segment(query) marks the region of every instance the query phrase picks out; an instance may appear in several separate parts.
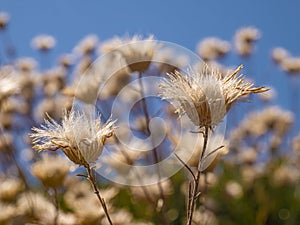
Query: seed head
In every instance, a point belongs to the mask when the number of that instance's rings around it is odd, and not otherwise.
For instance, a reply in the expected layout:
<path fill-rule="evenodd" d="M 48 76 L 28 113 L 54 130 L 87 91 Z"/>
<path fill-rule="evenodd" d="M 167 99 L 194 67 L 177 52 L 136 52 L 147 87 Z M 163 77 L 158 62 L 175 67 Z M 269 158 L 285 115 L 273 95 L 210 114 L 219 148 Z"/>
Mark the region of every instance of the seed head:
<path fill-rule="evenodd" d="M 100 117 L 93 119 L 89 118 L 86 114 L 72 110 L 69 114 L 65 113 L 61 124 L 58 123 L 51 118 L 45 121 L 45 125 L 42 125 L 41 128 L 35 128 L 31 129 L 36 133 L 29 134 L 33 139 L 33 148 L 40 151 L 43 150 L 54 150 L 61 149 L 68 158 L 76 164 L 87 166 L 88 164 L 96 161 L 102 152 L 105 140 L 112 135 L 114 127 L 114 121 L 109 120 L 103 126 L 100 121 Z"/>
<path fill-rule="evenodd" d="M 261 87 L 255 88 L 252 83 L 246 82 L 244 78 L 238 74 L 242 67 L 243 66 L 238 67 L 233 73 L 224 76 L 216 70 L 210 68 L 206 65 L 204 65 L 203 69 L 198 73 L 191 72 L 187 74 L 182 74 L 178 71 L 168 74 L 168 78 L 164 78 L 160 85 L 161 90 L 160 94 L 163 99 L 171 100 L 177 107 L 176 113 L 177 112 L 181 115 L 186 114 L 196 126 L 202 127 L 206 126 L 210 127 L 218 125 L 232 106 L 232 104 L 244 96 L 254 93 L 266 92 L 268 89 Z"/>

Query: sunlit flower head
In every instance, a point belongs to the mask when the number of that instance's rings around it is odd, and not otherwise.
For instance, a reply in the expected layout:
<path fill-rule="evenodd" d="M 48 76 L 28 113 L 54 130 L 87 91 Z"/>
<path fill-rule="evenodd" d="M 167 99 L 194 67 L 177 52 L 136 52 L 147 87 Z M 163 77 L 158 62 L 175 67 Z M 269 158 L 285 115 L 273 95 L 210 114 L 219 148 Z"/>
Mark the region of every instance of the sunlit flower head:
<path fill-rule="evenodd" d="M 9 22 L 10 18 L 9 14 L 5 12 L 0 12 L 0 30 L 1 30 L 5 29 Z"/>
<path fill-rule="evenodd" d="M 244 27 L 239 29 L 238 29 L 235 35 L 235 36 L 238 41 L 247 42 L 252 42 L 256 41 L 260 39 L 261 35 L 260 31 L 257 28 L 253 27 Z"/>
<path fill-rule="evenodd" d="M 38 221 L 48 221 L 49 223 L 49 218 L 53 219 L 55 215 L 55 206 L 41 194 L 37 192 L 23 192 L 19 197 L 16 202 L 17 208 L 19 215 L 22 215 L 26 217 L 33 218 Z"/>
<path fill-rule="evenodd" d="M 254 42 L 255 42 L 260 39 L 261 35 L 260 31 L 257 28 L 253 27 L 244 27 L 236 31 L 235 38 L 235 46 L 237 53 L 243 56 L 247 56 L 251 54 L 253 52 L 254 46 Z"/>
<path fill-rule="evenodd" d="M 110 154 L 103 157 L 103 162 L 104 162 L 108 164 L 110 168 L 114 169 L 118 174 L 125 175 L 129 173 L 132 168 L 132 165 L 135 165 L 136 161 L 144 156 L 145 156 L 146 151 L 141 151 L 139 150 L 143 148 L 141 147 L 145 147 L 146 143 L 142 142 L 137 142 L 131 141 L 129 145 L 131 148 L 123 146 L 115 146 L 115 147 L 114 151 L 111 151 Z"/>
<path fill-rule="evenodd" d="M 273 172 L 271 179 L 272 184 L 276 186 L 290 186 L 288 185 L 294 186 L 299 180 L 300 175 L 298 169 L 288 165 L 281 165 L 280 167 L 275 169 Z"/>
<path fill-rule="evenodd" d="M 63 67 L 65 68 L 69 68 L 74 62 L 74 58 L 72 54 L 64 54 L 60 56 L 58 60 L 59 64 Z"/>
<path fill-rule="evenodd" d="M 80 55 L 84 55 L 92 53 L 97 47 L 98 43 L 98 37 L 95 35 L 89 35 L 85 37 L 77 44 L 77 45 L 74 49 L 74 51 Z"/>
<path fill-rule="evenodd" d="M 147 70 L 155 53 L 160 47 L 160 46 L 154 39 L 152 35 L 145 39 L 140 36 L 136 35 L 131 38 L 121 38 L 117 37 L 107 42 L 102 44 L 101 51 L 103 53 L 114 51 L 121 53 L 132 72 L 143 72 Z"/>
<path fill-rule="evenodd" d="M 69 96 L 75 97 L 80 100 L 86 103 L 93 104 L 96 100 L 98 96 L 98 93 L 100 85 L 100 78 L 95 74 L 95 70 L 91 69 L 86 71 L 83 76 L 79 77 L 76 81 L 75 80 L 71 87 L 65 87 L 62 91 L 63 94 Z"/>
<path fill-rule="evenodd" d="M 63 197 L 64 201 L 68 208 L 72 209 L 77 219 L 77 223 L 82 224 L 88 225 L 101 224 L 100 221 L 103 217 L 104 213 L 98 200 L 91 191 L 91 187 L 89 183 L 78 179 L 74 179 L 74 177 L 66 183 L 67 190 Z M 118 192 L 117 188 L 111 187 L 106 189 L 101 189 L 101 196 L 105 199 L 108 209 L 112 208 L 111 202 Z"/>
<path fill-rule="evenodd" d="M 57 155 L 53 156 L 46 154 L 44 154 L 41 160 L 34 163 L 31 169 L 31 172 L 47 187 L 57 187 L 62 185 L 65 178 L 68 173 L 69 173 L 70 169 L 70 162 L 66 160 L 68 159 L 62 157 L 62 156 Z"/>
<path fill-rule="evenodd" d="M 41 81 L 43 85 L 43 89 L 45 96 L 50 97 L 52 97 L 59 92 L 59 90 L 63 89 L 65 85 L 65 78 L 67 74 L 67 72 L 65 68 L 59 67 L 57 67 L 46 71 L 43 73 L 43 77 L 39 80 Z"/>
<path fill-rule="evenodd" d="M 187 56 L 182 54 L 183 55 L 180 55 L 172 49 L 170 48 L 162 48 L 157 51 L 153 58 L 153 63 L 157 66 L 160 73 L 163 74 L 173 72 L 179 68 L 182 68 L 188 65 L 188 62 L 189 60 Z"/>
<path fill-rule="evenodd" d="M 230 50 L 230 46 L 229 42 L 225 41 L 222 40 L 218 38 L 213 37 L 211 38 L 207 38 L 203 40 L 198 44 L 197 51 L 201 58 L 205 60 L 213 60 L 223 56 Z"/>
<path fill-rule="evenodd" d="M 89 118 L 86 114 L 72 110 L 69 114 L 65 113 L 61 124 L 55 121 L 51 118 L 45 121 L 45 125 L 42 125 L 41 128 L 33 128 L 34 133 L 30 134 L 33 139 L 33 148 L 37 150 L 54 150 L 61 149 L 70 160 L 77 164 L 87 166 L 88 164 L 96 161 L 102 152 L 105 140 L 112 135 L 114 128 L 114 121 L 109 120 L 105 124 L 101 124 L 100 117 L 95 119 Z"/>
<path fill-rule="evenodd" d="M 1 178 L 0 181 L 0 200 L 4 202 L 9 202 L 15 200 L 17 196 L 22 190 L 24 185 L 23 184 L 18 178 L 11 178 L 5 177 L 7 178 Z"/>
<path fill-rule="evenodd" d="M 208 209 L 204 210 L 197 210 L 195 211 L 192 223 L 192 225 L 207 225 L 205 224 L 214 225 L 219 225 L 218 220 L 216 216 L 213 212 Z"/>
<path fill-rule="evenodd" d="M 261 136 L 268 134 L 266 133 L 271 133 L 270 142 L 272 144 L 279 145 L 283 138 L 290 129 L 294 121 L 294 117 L 292 113 L 288 111 L 282 109 L 277 106 L 272 106 L 266 108 L 262 110 L 252 112 L 240 123 L 238 127 L 233 130 L 230 136 L 230 142 L 233 148 L 241 144 L 245 138 L 257 138 Z"/>
<path fill-rule="evenodd" d="M 0 224 L 7 224 L 11 223 L 13 219 L 18 212 L 16 208 L 13 204 L 3 204 L 1 201 L 0 204 L 0 212 L 1 210 L 0 219 Z"/>
<path fill-rule="evenodd" d="M 37 122 L 42 122 L 44 118 L 48 115 L 52 118 L 56 120 L 58 120 L 62 118 L 64 111 L 69 111 L 70 109 L 71 111 L 73 98 L 69 96 L 61 95 L 57 95 L 53 97 L 47 97 L 42 100 L 38 103 L 34 109 L 34 117 Z"/>
<path fill-rule="evenodd" d="M 210 127 L 218 125 L 232 106 L 232 104 L 242 97 L 250 94 L 263 92 L 269 90 L 263 87 L 254 88 L 252 83 L 246 81 L 242 76 L 238 74 L 242 67 L 243 66 L 238 67 L 234 72 L 223 77 L 218 71 L 211 69 L 204 65 L 203 69 L 200 73 L 191 72 L 187 74 L 182 74 L 179 72 L 168 74 L 168 78 L 164 78 L 160 85 L 161 90 L 160 94 L 163 99 L 170 100 L 177 106 L 176 112 L 178 112 L 180 116 L 186 114 L 196 126 L 203 127 Z"/>
<path fill-rule="evenodd" d="M 273 60 L 277 63 L 281 63 L 284 60 L 289 57 L 289 53 L 286 49 L 279 47 L 277 47 L 273 49 L 271 53 L 271 56 Z"/>
<path fill-rule="evenodd" d="M 42 34 L 43 35 L 39 35 L 35 37 L 34 37 L 31 43 L 33 48 L 35 48 L 42 51 L 47 51 L 51 49 L 55 46 L 56 42 L 55 38 L 54 37 L 50 35 Z"/>
<path fill-rule="evenodd" d="M 300 57 L 289 57 L 285 59 L 281 62 L 281 67 L 285 72 L 293 74 L 294 73 L 299 73 L 300 71 Z"/>
<path fill-rule="evenodd" d="M 228 181 L 225 186 L 225 191 L 228 196 L 235 199 L 241 198 L 243 195 L 243 190 L 242 186 L 238 183 L 234 181 Z"/>
<path fill-rule="evenodd" d="M 35 59 L 31 58 L 27 57 L 29 58 L 21 58 L 16 61 L 16 64 L 15 64 L 18 69 L 23 72 L 28 72 L 34 69 L 37 65 L 37 63 Z"/>
<path fill-rule="evenodd" d="M 0 70 L 0 105 L 2 100 L 10 96 L 19 92 L 20 84 L 19 79 L 17 79 L 17 77 L 10 72 L 11 73 L 7 73 L 10 71 L 6 71 L 3 69 L 4 70 Z"/>

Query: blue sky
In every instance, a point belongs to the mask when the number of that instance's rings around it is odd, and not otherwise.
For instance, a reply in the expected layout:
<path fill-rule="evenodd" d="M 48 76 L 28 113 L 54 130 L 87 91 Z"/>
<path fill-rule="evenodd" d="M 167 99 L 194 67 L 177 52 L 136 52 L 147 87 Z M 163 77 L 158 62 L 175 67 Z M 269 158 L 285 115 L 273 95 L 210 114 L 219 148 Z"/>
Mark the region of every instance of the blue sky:
<path fill-rule="evenodd" d="M 33 0 L 20 1 L 16 0 L 0 0 L 0 10 L 9 12 L 12 16 L 10 31 L 20 55 L 33 54 L 28 42 L 37 34 L 46 33 L 54 35 L 58 40 L 57 52 L 63 52 L 70 51 L 80 38 L 89 33 L 97 33 L 101 39 L 106 39 L 115 35 L 132 34 L 136 33 L 147 34 L 153 33 L 159 39 L 180 44 L 193 50 L 199 39 L 208 36 L 216 36 L 226 39 L 231 39 L 236 29 L 242 26 L 253 25 L 262 30 L 263 38 L 260 43 L 267 50 L 276 45 L 281 45 L 289 49 L 292 53 L 296 54 L 300 52 L 299 37 L 300 32 L 299 19 L 300 1 L 289 1 L 278 0 L 266 1 L 242 1 L 234 0 L 222 1 L 212 0 L 208 1 L 194 0 L 185 1 L 169 0 L 164 1 L 158 0 L 150 1 L 132 0 L 124 1 L 68 0 L 53 0 L 49 1 Z"/>
<path fill-rule="evenodd" d="M 254 26 L 260 29 L 262 33 L 262 38 L 257 44 L 257 48 L 254 56 L 246 62 L 231 54 L 225 62 L 229 64 L 245 63 L 245 73 L 253 73 L 257 83 L 270 85 L 276 88 L 278 95 L 278 103 L 285 108 L 289 108 L 291 95 L 289 91 L 289 82 L 286 75 L 273 65 L 270 59 L 270 52 L 273 47 L 281 46 L 290 51 L 292 55 L 300 55 L 300 28 L 299 24 L 300 18 L 300 1 L 295 0 L 287 1 L 280 0 L 264 1 L 259 0 L 247 1 L 229 0 L 225 1 L 217 0 L 190 0 L 186 1 L 172 0 L 155 0 L 151 1 L 131 0 L 122 1 L 108 0 L 101 1 L 91 0 L 53 0 L 49 1 L 41 0 L 0 0 L 0 11 L 7 11 L 11 16 L 11 23 L 9 27 L 9 32 L 13 42 L 16 47 L 18 56 L 36 56 L 36 52 L 30 46 L 31 39 L 38 34 L 44 33 L 53 35 L 57 40 L 57 45 L 52 53 L 53 60 L 61 53 L 69 53 L 77 42 L 87 34 L 96 33 L 102 41 L 115 35 L 134 34 L 154 34 L 157 39 L 167 41 L 174 42 L 194 51 L 198 41 L 205 37 L 216 36 L 226 40 L 232 40 L 235 30 L 243 26 Z"/>

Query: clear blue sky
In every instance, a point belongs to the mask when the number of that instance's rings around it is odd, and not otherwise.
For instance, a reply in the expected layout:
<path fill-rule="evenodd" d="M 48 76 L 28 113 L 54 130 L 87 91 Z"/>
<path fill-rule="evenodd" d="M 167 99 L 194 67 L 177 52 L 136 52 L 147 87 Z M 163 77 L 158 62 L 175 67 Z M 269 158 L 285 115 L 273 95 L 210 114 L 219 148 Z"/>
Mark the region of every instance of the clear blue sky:
<path fill-rule="evenodd" d="M 300 2 L 296 0 L 286 1 L 281 0 L 263 1 L 257 0 L 251 1 L 229 0 L 224 1 L 210 0 L 190 0 L 186 1 L 170 0 L 155 0 L 151 1 L 133 0 L 122 1 L 108 0 L 104 1 L 100 0 L 53 0 L 49 1 L 41 0 L 0 0 L 0 10 L 9 12 L 12 17 L 10 31 L 20 55 L 29 55 L 33 53 L 28 43 L 34 36 L 41 33 L 53 34 L 58 40 L 57 52 L 65 52 L 70 51 L 80 38 L 89 33 L 97 33 L 101 39 L 106 39 L 115 35 L 132 34 L 136 33 L 147 34 L 153 33 L 159 39 L 177 43 L 193 50 L 198 40 L 207 36 L 215 35 L 225 39 L 231 39 L 236 29 L 242 26 L 251 25 L 257 26 L 263 33 L 263 38 L 259 44 L 264 47 L 262 53 L 266 54 L 270 48 L 276 45 L 281 45 L 287 48 L 295 54 L 300 53 L 299 37 L 300 33 L 299 18 Z"/>
<path fill-rule="evenodd" d="M 253 73 L 258 83 L 268 84 L 276 88 L 278 93 L 278 101 L 285 109 L 291 105 L 287 100 L 291 95 L 287 88 L 288 84 L 286 75 L 273 66 L 269 56 L 271 49 L 276 46 L 281 46 L 287 49 L 295 56 L 300 55 L 300 1 L 294 0 L 287 1 L 281 0 L 262 1 L 258 0 L 247 1 L 235 0 L 203 0 L 189 0 L 185 1 L 173 0 L 155 0 L 151 1 L 133 0 L 104 0 L 53 0 L 49 1 L 41 0 L 0 0 L 0 11 L 7 11 L 11 16 L 11 23 L 9 29 L 13 42 L 17 49 L 18 56 L 35 56 L 35 52 L 30 46 L 30 42 L 33 37 L 41 33 L 52 34 L 57 40 L 57 46 L 51 55 L 56 56 L 60 53 L 68 53 L 81 38 L 90 33 L 96 33 L 102 41 L 115 35 L 134 34 L 154 34 L 157 39 L 176 43 L 193 50 L 200 39 L 210 36 L 216 36 L 231 41 L 234 33 L 239 27 L 253 25 L 262 30 L 262 39 L 258 42 L 256 55 L 245 64 L 246 72 Z M 231 55 L 226 62 L 230 64 L 246 63 Z"/>

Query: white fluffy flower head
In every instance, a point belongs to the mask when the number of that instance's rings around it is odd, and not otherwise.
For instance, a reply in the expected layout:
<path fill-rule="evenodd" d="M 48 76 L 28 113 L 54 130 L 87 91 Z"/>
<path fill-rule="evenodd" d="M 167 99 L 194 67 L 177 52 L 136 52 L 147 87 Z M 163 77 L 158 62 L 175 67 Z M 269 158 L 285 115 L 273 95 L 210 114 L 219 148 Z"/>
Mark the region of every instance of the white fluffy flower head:
<path fill-rule="evenodd" d="M 5 70 L 3 74 L 2 71 L 0 71 L 0 101 L 1 103 L 1 99 L 5 99 L 5 98 L 18 92 L 19 90 L 20 84 L 18 80 L 17 78 L 16 80 L 16 76 L 9 74 L 5 73 Z"/>
<path fill-rule="evenodd" d="M 238 67 L 234 72 L 224 77 L 221 73 L 214 69 L 204 65 L 201 72 L 199 73 L 192 72 L 188 74 L 182 74 L 177 71 L 174 73 L 168 74 L 168 78 L 164 78 L 160 85 L 161 91 L 160 95 L 164 99 L 169 100 L 174 103 L 180 116 L 186 114 L 194 124 L 200 127 L 212 127 L 219 124 L 229 110 L 232 104 L 241 97 L 253 93 L 259 93 L 269 90 L 263 87 L 254 88 L 252 83 L 247 82 L 238 74 L 242 67 L 243 66 Z"/>
<path fill-rule="evenodd" d="M 113 134 L 114 126 L 114 121 L 109 120 L 105 124 L 101 125 L 100 118 L 93 119 L 83 113 L 72 110 L 69 114 L 65 114 L 61 125 L 52 119 L 45 120 L 45 125 L 42 125 L 41 128 L 33 128 L 34 133 L 30 135 L 33 139 L 34 149 L 39 150 L 54 150 L 61 149 L 70 160 L 77 164 L 87 166 L 88 164 L 96 161 L 102 152 L 105 140 Z"/>
<path fill-rule="evenodd" d="M 105 53 L 112 51 L 119 52 L 124 58 L 132 72 L 143 72 L 147 70 L 149 66 L 154 55 L 161 46 L 157 41 L 155 41 L 152 35 L 145 39 L 140 36 L 136 35 L 131 38 L 126 38 L 120 39 L 122 38 L 117 37 L 107 42 L 102 45 L 102 52 Z"/>
<path fill-rule="evenodd" d="M 51 49 L 55 46 L 56 42 L 55 38 L 53 36 L 44 34 L 42 34 L 33 38 L 33 39 L 31 43 L 32 47 L 42 51 L 47 51 Z"/>

